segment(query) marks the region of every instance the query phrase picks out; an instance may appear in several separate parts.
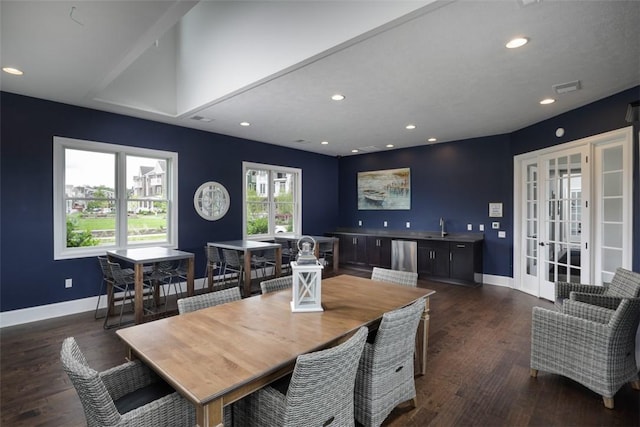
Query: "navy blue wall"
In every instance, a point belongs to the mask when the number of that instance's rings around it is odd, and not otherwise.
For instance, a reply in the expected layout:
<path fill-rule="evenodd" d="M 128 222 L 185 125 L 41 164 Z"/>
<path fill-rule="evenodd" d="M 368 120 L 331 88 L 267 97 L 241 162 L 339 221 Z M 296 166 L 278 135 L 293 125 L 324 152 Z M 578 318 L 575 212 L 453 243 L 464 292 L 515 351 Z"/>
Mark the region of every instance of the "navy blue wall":
<path fill-rule="evenodd" d="M 511 235 L 512 231 L 512 176 L 513 170 L 508 135 L 502 135 L 455 142 L 347 157 L 340 160 L 340 225 L 346 227 L 358 227 L 358 221 L 362 219 L 362 228 L 382 229 L 385 219 L 390 230 L 406 230 L 406 221 L 411 223 L 411 230 L 438 231 L 440 216 L 445 219 L 447 232 L 466 232 L 468 223 L 473 224 L 473 231 L 478 232 L 479 224 L 485 224 L 484 273 L 510 277 L 512 269 Z M 411 210 L 358 210 L 356 189 L 357 171 L 411 167 Z M 503 202 L 503 218 L 488 218 L 488 202 Z M 498 239 L 496 230 L 491 229 L 491 221 L 499 221 L 501 229 L 507 232 L 507 239 Z"/>
<path fill-rule="evenodd" d="M 360 155 L 340 158 L 340 213 L 339 222 L 342 227 L 358 227 L 358 221 L 362 219 L 362 228 L 372 229 L 383 228 L 383 221 L 388 221 L 388 230 L 406 230 L 405 223 L 410 220 L 412 230 L 439 231 L 439 217 L 445 217 L 448 232 L 465 232 L 467 223 L 472 223 L 476 233 L 480 223 L 485 223 L 484 274 L 513 277 L 513 156 L 519 154 L 571 141 L 631 125 L 625 121 L 626 105 L 640 98 L 640 88 L 636 87 L 510 134 Z M 406 211 L 358 210 L 356 190 L 357 171 L 411 167 L 411 209 Z M 634 128 L 634 234 L 633 238 L 634 270 L 640 271 L 640 193 L 638 150 L 638 123 Z M 488 202 L 503 202 L 503 218 L 488 218 Z M 491 221 L 500 221 L 500 229 L 506 231 L 507 239 L 498 239 L 496 230 L 491 229 Z M 559 127 L 565 128 L 565 135 L 561 138 L 555 137 L 555 130 Z"/>
<path fill-rule="evenodd" d="M 203 274 L 204 255 L 202 247 L 208 240 L 241 238 L 242 184 L 241 162 L 248 161 L 303 168 L 303 231 L 309 234 L 319 234 L 337 227 L 357 227 L 358 220 L 363 220 L 363 228 L 382 228 L 382 221 L 388 221 L 388 229 L 405 230 L 405 222 L 410 221 L 412 230 L 437 230 L 439 217 L 445 217 L 448 232 L 465 232 L 467 223 L 485 224 L 484 273 L 512 277 L 513 156 L 522 153 L 628 126 L 624 118 L 628 103 L 640 99 L 640 86 L 510 134 L 346 157 L 340 159 L 184 128 L 4 93 L 0 94 L 2 116 L 0 170 L 0 310 L 4 311 L 88 297 L 96 294 L 100 278 L 95 258 L 53 261 L 52 220 L 52 139 L 54 135 L 103 142 L 167 150 L 178 152 L 180 173 L 179 248 L 196 253 L 196 274 Z M 400 168 L 411 167 L 412 192 L 411 211 L 358 211 L 356 197 L 356 178 L 359 171 Z M 232 197 L 230 212 L 220 221 L 209 222 L 200 218 L 192 207 L 192 194 L 198 186 L 209 179 L 219 181 L 227 187 Z M 640 193 L 638 142 L 639 125 L 634 125 L 634 234 L 633 238 L 634 270 L 640 271 Z M 503 216 L 499 221 L 508 238 L 499 240 L 488 215 L 488 202 L 503 202 Z M 73 288 L 64 290 L 64 280 L 67 276 L 75 279 Z M 567 133 L 561 138 L 554 137 L 556 127 L 564 127 Z"/>
<path fill-rule="evenodd" d="M 52 147 L 53 135 L 93 141 L 173 151 L 179 153 L 179 249 L 196 253 L 196 277 L 202 277 L 205 261 L 203 247 L 207 241 L 242 238 L 242 161 L 246 161 L 302 168 L 303 174 L 303 225 L 303 231 L 308 234 L 321 234 L 337 227 L 338 185 L 338 162 L 335 158 L 216 134 L 0 92 L 2 118 L 1 137 L 1 192 L 0 311 L 4 311 L 83 298 L 96 295 L 101 280 L 96 258 L 53 261 L 52 180 L 53 168 Z M 193 207 L 193 195 L 198 186 L 211 179 L 225 184 L 231 196 L 230 210 L 222 220 L 210 222 L 199 217 Z M 64 278 L 73 277 L 73 288 L 64 289 Z"/>

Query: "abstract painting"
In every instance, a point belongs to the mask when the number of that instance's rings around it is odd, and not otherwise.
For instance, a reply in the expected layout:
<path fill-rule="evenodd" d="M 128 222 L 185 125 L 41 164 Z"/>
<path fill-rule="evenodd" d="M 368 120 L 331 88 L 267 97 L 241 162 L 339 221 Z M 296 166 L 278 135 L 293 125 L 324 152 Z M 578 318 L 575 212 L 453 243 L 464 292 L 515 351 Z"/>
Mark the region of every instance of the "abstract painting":
<path fill-rule="evenodd" d="M 409 210 L 411 197 L 410 178 L 410 168 L 403 168 L 399 169 L 394 169 L 373 171 L 359 172 L 357 178 L 357 184 L 358 210 Z"/>

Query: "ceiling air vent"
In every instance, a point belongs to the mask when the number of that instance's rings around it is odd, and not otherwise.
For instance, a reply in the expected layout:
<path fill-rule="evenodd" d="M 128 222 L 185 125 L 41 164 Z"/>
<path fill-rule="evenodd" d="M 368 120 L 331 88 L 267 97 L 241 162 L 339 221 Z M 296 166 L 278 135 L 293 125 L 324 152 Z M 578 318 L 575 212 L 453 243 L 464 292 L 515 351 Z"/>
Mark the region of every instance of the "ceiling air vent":
<path fill-rule="evenodd" d="M 553 85 L 552 87 L 554 91 L 558 94 L 563 94 L 581 89 L 581 84 L 579 80 L 575 81 L 561 84 Z"/>
<path fill-rule="evenodd" d="M 380 148 L 379 148 L 375 146 L 366 146 L 364 147 L 360 147 L 357 149 L 361 152 L 371 152 L 380 151 Z"/>
<path fill-rule="evenodd" d="M 211 122 L 212 120 L 212 119 L 199 115 L 193 115 L 195 116 L 191 116 L 190 119 L 198 121 L 207 122 Z"/>

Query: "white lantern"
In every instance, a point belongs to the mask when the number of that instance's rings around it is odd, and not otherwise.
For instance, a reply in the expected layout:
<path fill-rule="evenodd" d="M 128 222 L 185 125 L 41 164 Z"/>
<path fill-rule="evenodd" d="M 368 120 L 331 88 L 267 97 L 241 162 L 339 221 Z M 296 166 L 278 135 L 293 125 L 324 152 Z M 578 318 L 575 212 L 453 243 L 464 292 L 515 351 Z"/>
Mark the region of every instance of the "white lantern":
<path fill-rule="evenodd" d="M 300 265 L 295 261 L 291 262 L 293 282 L 291 308 L 292 312 L 318 312 L 323 311 L 321 304 L 321 283 L 323 266 L 317 262 L 314 264 L 306 264 Z"/>

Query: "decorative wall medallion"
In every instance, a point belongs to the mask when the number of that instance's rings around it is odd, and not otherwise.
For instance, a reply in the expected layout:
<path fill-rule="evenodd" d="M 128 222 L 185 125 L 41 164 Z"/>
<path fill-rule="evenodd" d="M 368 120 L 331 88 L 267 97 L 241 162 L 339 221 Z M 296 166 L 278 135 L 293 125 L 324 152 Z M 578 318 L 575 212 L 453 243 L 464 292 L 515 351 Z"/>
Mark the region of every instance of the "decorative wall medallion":
<path fill-rule="evenodd" d="M 228 211 L 230 204 L 230 200 L 229 193 L 223 185 L 215 181 L 211 181 L 203 184 L 197 189 L 194 195 L 194 206 L 199 215 L 204 219 L 212 221 L 222 218 Z"/>

